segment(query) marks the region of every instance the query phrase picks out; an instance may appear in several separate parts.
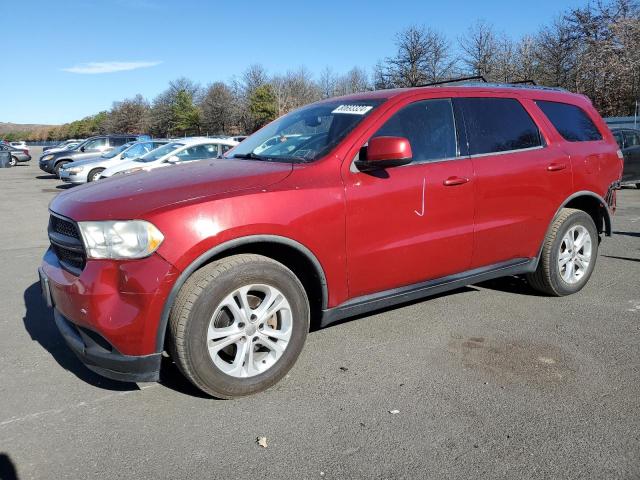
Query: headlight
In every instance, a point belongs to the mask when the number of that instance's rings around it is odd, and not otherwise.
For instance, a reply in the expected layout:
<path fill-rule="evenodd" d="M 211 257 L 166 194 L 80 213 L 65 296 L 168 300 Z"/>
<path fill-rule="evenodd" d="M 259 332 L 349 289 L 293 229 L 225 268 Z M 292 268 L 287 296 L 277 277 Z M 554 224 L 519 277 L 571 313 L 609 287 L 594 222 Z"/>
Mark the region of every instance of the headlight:
<path fill-rule="evenodd" d="M 78 222 L 88 258 L 99 259 L 134 259 L 147 257 L 157 250 L 164 239 L 163 234 L 151 223 L 140 220 L 133 220 L 129 221 Z"/>
<path fill-rule="evenodd" d="M 119 172 L 119 173 L 125 174 L 128 174 L 144 170 L 144 168 L 142 167 L 137 167 Z"/>
<path fill-rule="evenodd" d="M 83 167 L 74 167 L 68 168 L 62 167 L 62 169 L 70 173 L 79 173 L 83 171 Z"/>
<path fill-rule="evenodd" d="M 44 156 L 40 159 L 42 160 L 45 161 L 51 160 L 54 156 L 53 154 L 49 154 Z"/>

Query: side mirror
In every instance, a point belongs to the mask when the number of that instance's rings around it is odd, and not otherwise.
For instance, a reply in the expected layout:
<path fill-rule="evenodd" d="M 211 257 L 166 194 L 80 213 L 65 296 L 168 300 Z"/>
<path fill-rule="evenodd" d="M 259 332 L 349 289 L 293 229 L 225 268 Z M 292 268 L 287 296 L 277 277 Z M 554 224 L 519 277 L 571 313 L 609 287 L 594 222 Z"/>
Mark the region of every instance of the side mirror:
<path fill-rule="evenodd" d="M 383 136 L 370 139 L 365 150 L 367 158 L 355 161 L 356 168 L 361 171 L 368 171 L 406 165 L 412 162 L 412 152 L 410 143 L 406 138 L 400 137 Z"/>
<path fill-rule="evenodd" d="M 166 160 L 167 163 L 174 164 L 180 161 L 179 157 L 178 157 L 174 155 L 170 157 Z"/>
<path fill-rule="evenodd" d="M 85 147 L 84 146 L 79 149 L 83 152 L 85 152 Z"/>

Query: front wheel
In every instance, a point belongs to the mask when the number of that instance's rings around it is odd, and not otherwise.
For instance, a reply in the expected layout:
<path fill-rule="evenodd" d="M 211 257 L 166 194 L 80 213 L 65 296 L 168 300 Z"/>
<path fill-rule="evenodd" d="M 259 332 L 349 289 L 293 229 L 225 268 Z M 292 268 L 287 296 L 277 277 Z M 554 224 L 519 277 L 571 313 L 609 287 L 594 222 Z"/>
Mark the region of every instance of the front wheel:
<path fill-rule="evenodd" d="M 54 172 L 53 172 L 57 178 L 60 178 L 60 171 L 63 166 L 68 163 L 71 163 L 68 161 L 64 161 L 62 162 L 58 162 L 54 167 Z"/>
<path fill-rule="evenodd" d="M 104 168 L 98 168 L 90 171 L 87 177 L 88 178 L 88 182 L 94 182 L 98 180 L 99 180 L 101 175 L 104 170 Z"/>
<path fill-rule="evenodd" d="M 183 286 L 172 309 L 169 324 L 169 352 L 180 370 L 196 387 L 215 397 L 228 399 L 253 394 L 268 388 L 280 380 L 292 367 L 304 345 L 309 327 L 309 305 L 306 293 L 298 278 L 285 266 L 269 258 L 251 254 L 243 254 L 229 257 L 213 262 L 194 273 Z"/>
<path fill-rule="evenodd" d="M 546 236 L 537 268 L 535 272 L 528 275 L 527 280 L 532 287 L 540 292 L 555 296 L 563 296 L 578 292 L 586 285 L 594 269 L 598 251 L 599 237 L 593 219 L 584 211 L 566 208 L 555 218 Z"/>

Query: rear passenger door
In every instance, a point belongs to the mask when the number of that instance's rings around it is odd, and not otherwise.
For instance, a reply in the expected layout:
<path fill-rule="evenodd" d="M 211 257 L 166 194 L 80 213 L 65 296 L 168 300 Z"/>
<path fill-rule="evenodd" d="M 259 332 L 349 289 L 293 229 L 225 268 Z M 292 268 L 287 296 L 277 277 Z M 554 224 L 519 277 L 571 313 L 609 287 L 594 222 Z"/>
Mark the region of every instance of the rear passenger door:
<path fill-rule="evenodd" d="M 410 142 L 413 156 L 411 164 L 372 172 L 359 172 L 352 161 L 343 173 L 346 199 L 347 255 L 350 297 L 355 297 L 418 283 L 465 271 L 469 268 L 473 243 L 473 173 L 470 160 L 461 156 L 458 147 L 453 107 L 450 97 L 415 101 L 386 113 L 384 123 L 367 138 L 386 136 L 404 137 Z M 359 154 L 366 155 L 366 145 Z"/>
<path fill-rule="evenodd" d="M 475 188 L 475 233 L 472 268 L 481 267 L 536 257 L 550 220 L 558 207 L 572 191 L 571 165 L 568 156 L 559 147 L 549 145 L 530 112 L 533 108 L 532 104 L 515 98 L 489 97 L 459 98 L 455 100 L 456 107 L 464 121 L 466 141 L 476 177 Z"/>

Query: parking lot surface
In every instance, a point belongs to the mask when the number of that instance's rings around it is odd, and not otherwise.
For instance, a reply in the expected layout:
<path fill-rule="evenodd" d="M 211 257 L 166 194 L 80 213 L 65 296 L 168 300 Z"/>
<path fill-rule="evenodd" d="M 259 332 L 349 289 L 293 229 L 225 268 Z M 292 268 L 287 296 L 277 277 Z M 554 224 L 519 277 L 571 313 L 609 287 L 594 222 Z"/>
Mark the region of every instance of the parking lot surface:
<path fill-rule="evenodd" d="M 500 279 L 342 323 L 311 333 L 300 359 L 287 377 L 268 392 L 240 400 L 222 401 L 204 397 L 186 382 L 169 363 L 160 384 L 133 384 L 108 381 L 86 370 L 66 347 L 40 297 L 36 268 L 47 246 L 48 202 L 65 186 L 37 168 L 38 148 L 33 148 L 31 164 L 0 171 L 0 423 L 0 473 L 14 466 L 20 478 L 286 478 L 290 479 L 401 478 L 545 478 L 640 479 L 640 190 L 631 188 L 620 191 L 613 238 L 604 238 L 593 277 L 582 292 L 564 299 L 538 296 L 517 278 Z M 256 444 L 256 437 L 266 437 L 267 449 Z"/>

